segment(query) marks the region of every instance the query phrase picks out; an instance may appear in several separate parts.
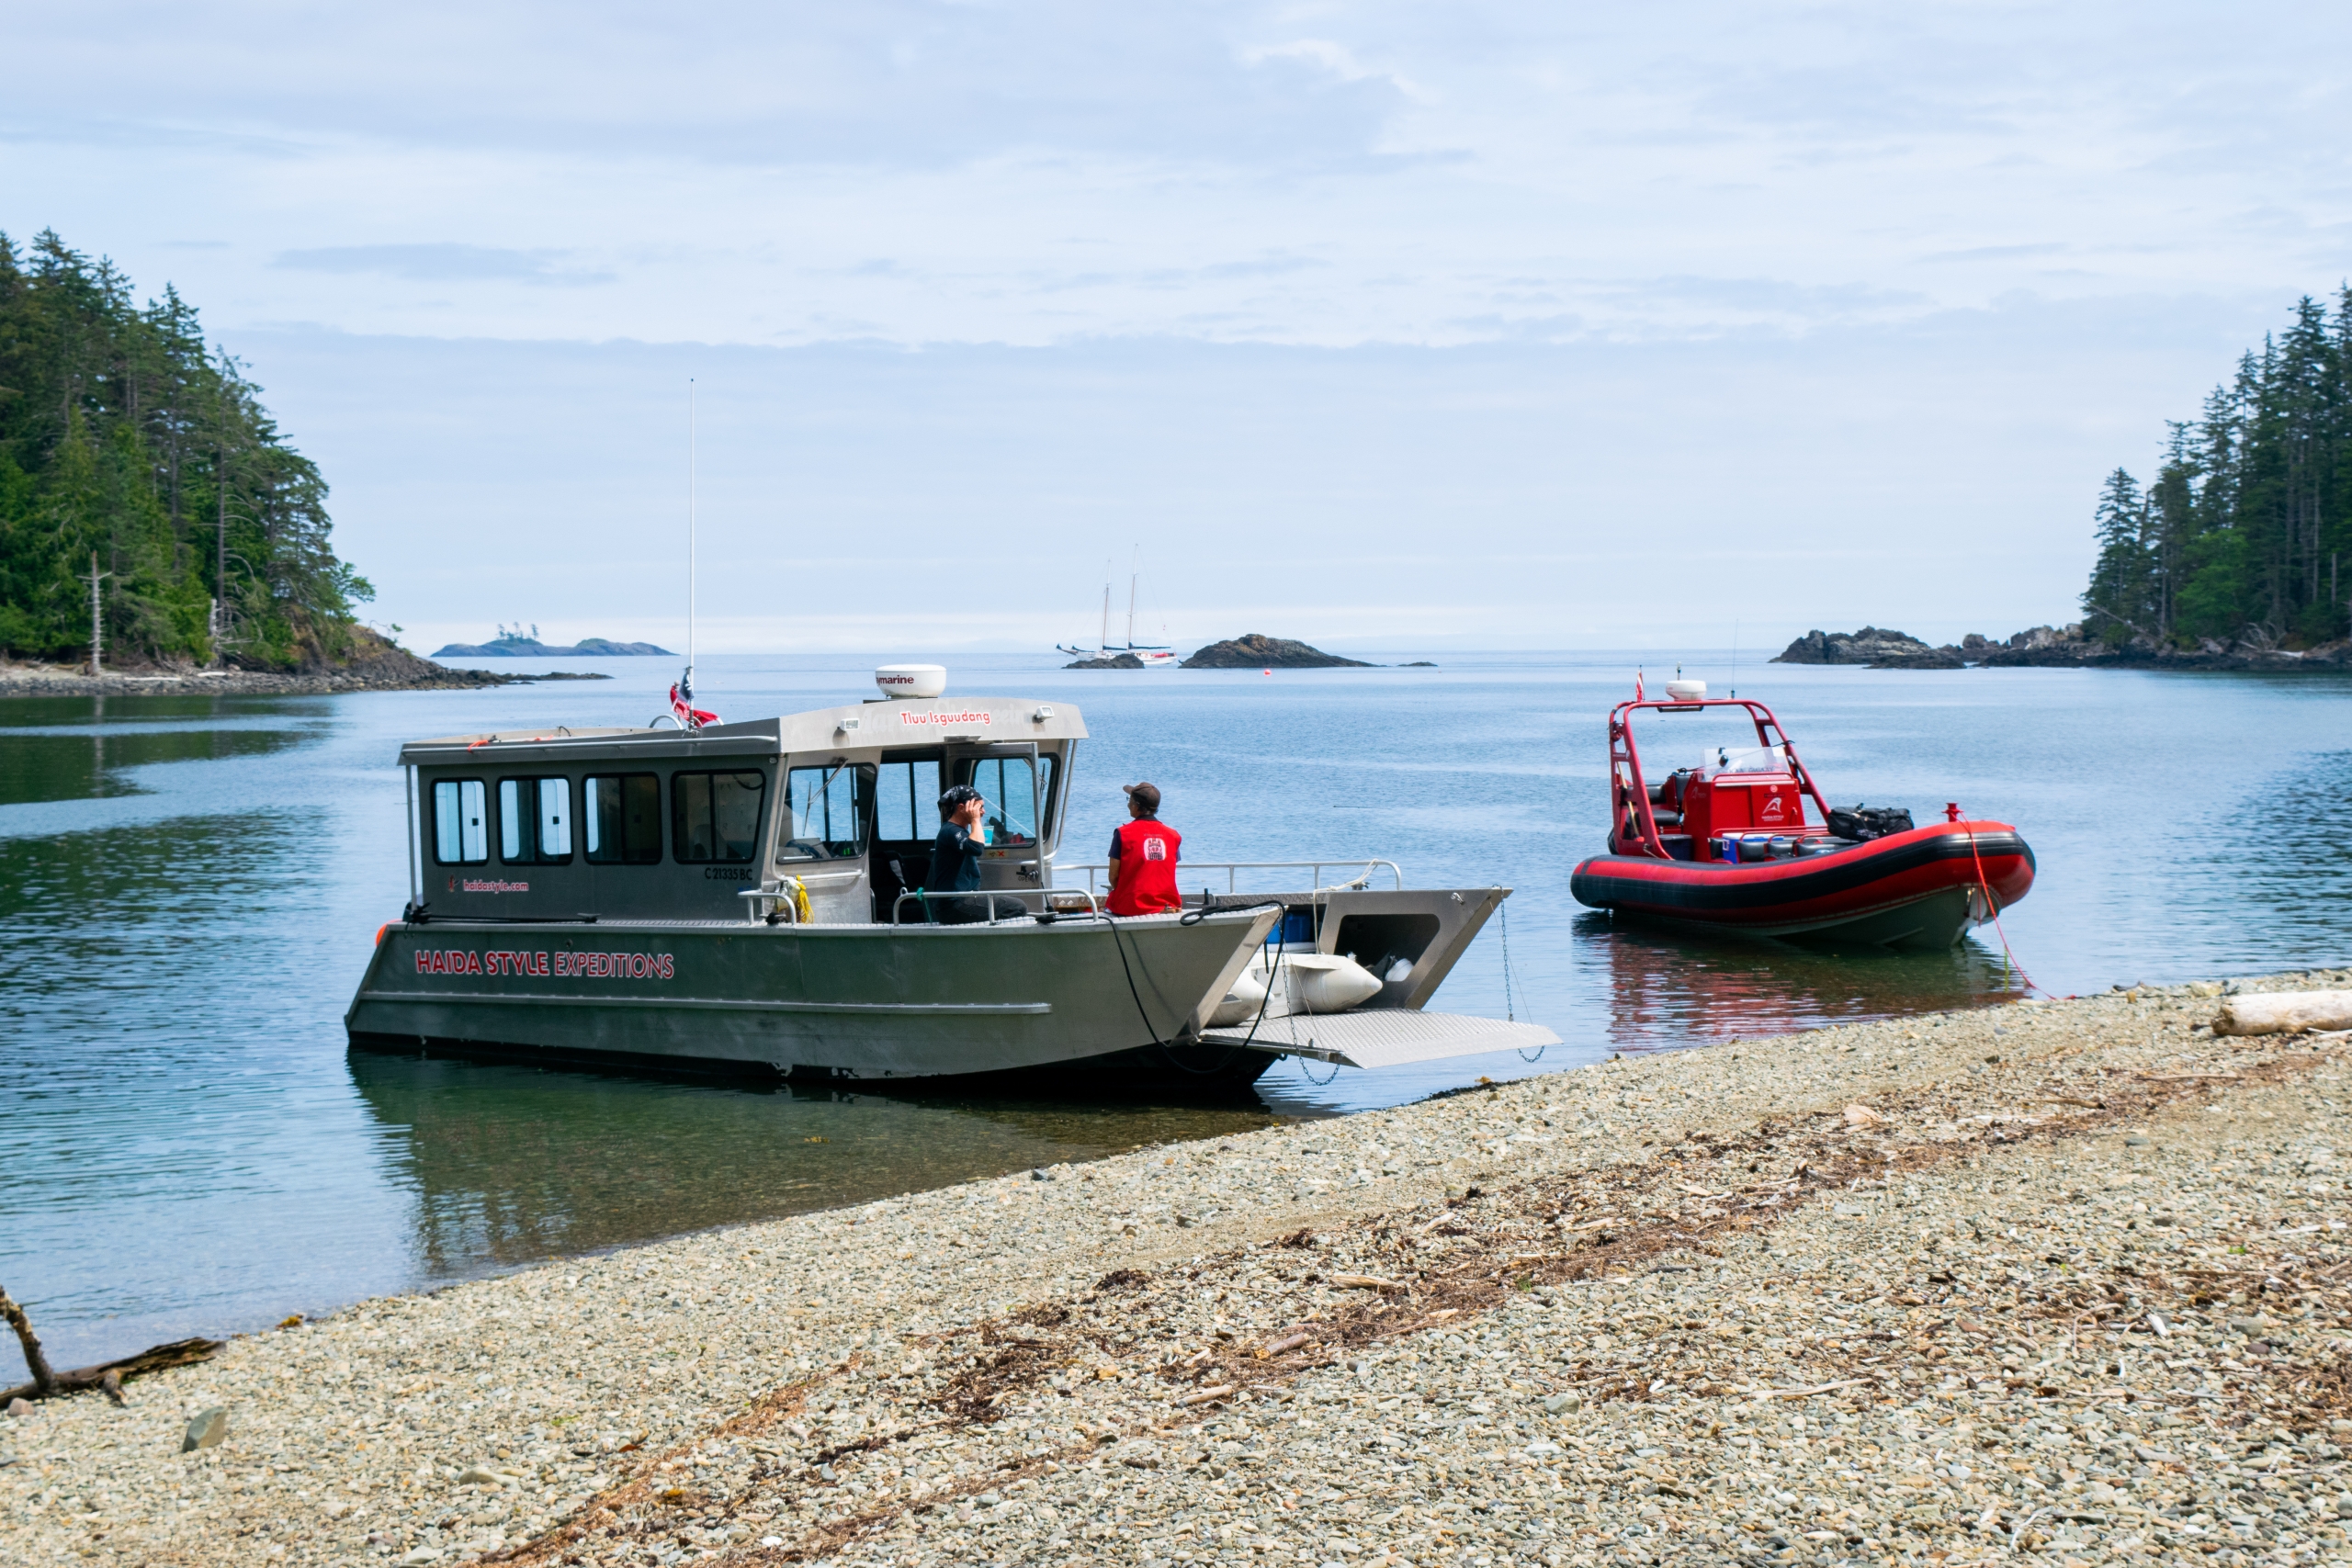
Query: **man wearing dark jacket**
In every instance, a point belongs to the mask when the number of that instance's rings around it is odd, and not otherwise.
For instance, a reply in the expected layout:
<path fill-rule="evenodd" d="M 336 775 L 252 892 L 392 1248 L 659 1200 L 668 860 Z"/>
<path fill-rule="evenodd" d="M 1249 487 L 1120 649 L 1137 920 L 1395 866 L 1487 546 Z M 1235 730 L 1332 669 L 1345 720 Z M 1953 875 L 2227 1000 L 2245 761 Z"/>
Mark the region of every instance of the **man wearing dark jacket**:
<path fill-rule="evenodd" d="M 944 924 L 975 923 L 989 919 L 992 902 L 997 919 L 1017 918 L 1027 912 L 1018 899 L 980 896 L 980 864 L 987 844 L 981 827 L 987 802 L 970 784 L 956 784 L 942 794 L 937 801 L 943 822 L 935 839 L 923 890 L 931 896 L 924 901 L 932 920 Z"/>

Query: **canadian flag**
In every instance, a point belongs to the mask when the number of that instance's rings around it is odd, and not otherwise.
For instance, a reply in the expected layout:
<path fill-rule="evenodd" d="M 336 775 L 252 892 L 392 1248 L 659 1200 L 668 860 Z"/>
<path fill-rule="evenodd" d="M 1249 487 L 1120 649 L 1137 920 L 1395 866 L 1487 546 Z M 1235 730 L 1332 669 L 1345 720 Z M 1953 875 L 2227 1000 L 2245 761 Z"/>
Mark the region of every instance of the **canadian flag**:
<path fill-rule="evenodd" d="M 695 728 L 722 722 L 716 713 L 694 707 L 690 689 L 684 689 L 676 682 L 670 689 L 671 710 L 673 716 L 683 728 Z"/>

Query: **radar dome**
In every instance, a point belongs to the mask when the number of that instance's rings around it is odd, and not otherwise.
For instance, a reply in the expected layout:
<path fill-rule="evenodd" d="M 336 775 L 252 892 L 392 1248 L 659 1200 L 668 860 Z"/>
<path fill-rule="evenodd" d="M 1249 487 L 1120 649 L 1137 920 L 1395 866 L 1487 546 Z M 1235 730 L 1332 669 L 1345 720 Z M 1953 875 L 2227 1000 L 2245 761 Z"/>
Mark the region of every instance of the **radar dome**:
<path fill-rule="evenodd" d="M 947 673 L 945 668 L 937 664 L 887 664 L 875 671 L 875 683 L 884 695 L 893 698 L 937 698 L 944 694 Z"/>

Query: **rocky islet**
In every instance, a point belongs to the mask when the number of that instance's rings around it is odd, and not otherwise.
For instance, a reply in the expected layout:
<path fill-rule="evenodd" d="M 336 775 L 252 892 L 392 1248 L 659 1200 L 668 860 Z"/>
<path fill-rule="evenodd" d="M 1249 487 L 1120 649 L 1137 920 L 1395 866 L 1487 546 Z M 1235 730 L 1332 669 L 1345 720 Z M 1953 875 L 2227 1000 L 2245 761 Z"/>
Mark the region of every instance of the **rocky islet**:
<path fill-rule="evenodd" d="M 1369 664 L 1326 652 L 1299 641 L 1249 633 L 1243 637 L 1206 645 L 1181 662 L 1183 669 L 1277 668 L 1282 669 L 1345 668 L 1372 668 Z"/>
<path fill-rule="evenodd" d="M 2039 626 L 1997 641 L 1971 632 L 1960 643 L 1934 646 L 1901 631 L 1867 626 L 1849 634 L 1813 630 L 1795 639 L 1769 662 L 1821 665 L 1857 665 L 1878 669 L 2048 668 L 2113 668 L 2237 671 L 2342 670 L 2352 666 L 2352 640 L 2341 639 L 2304 649 L 2289 649 L 2262 628 L 2251 627 L 2234 640 L 2202 638 L 2192 648 L 2138 635 L 2120 644 L 2086 636 L 2082 622 L 2061 626 Z"/>

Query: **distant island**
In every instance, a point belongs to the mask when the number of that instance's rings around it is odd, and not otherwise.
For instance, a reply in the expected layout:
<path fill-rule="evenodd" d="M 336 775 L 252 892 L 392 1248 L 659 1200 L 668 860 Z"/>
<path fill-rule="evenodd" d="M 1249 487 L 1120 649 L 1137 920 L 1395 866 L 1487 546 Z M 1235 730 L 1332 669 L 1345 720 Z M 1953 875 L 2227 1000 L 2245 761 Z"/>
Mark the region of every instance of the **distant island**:
<path fill-rule="evenodd" d="M 2208 638 L 2188 646 L 2137 638 L 2116 643 L 2086 633 L 2084 622 L 2061 626 L 2041 626 L 1997 641 L 1972 632 L 1957 644 L 1933 646 L 1898 630 L 1866 626 L 1854 632 L 1811 631 L 1793 641 L 1770 663 L 1860 666 L 1874 669 L 1943 670 L 2031 667 L 2208 670 L 2341 670 L 2352 666 L 2352 641 L 2338 639 L 2304 649 L 2286 649 L 2255 637 L 2224 641 Z"/>
<path fill-rule="evenodd" d="M 1798 638 L 1770 661 L 1777 663 L 1827 665 L 1859 665 L 1873 668 L 1962 669 L 1966 661 L 1960 648 L 1938 649 L 1904 632 L 1866 626 L 1852 633 L 1827 633 L 1815 629 Z"/>
<path fill-rule="evenodd" d="M 1181 662 L 1184 669 L 1273 668 L 1297 669 L 1315 668 L 1374 668 L 1368 663 L 1331 655 L 1297 640 L 1270 637 L 1257 633 L 1208 645 Z"/>
<path fill-rule="evenodd" d="M 432 658 L 527 658 L 631 657 L 645 656 L 675 657 L 670 650 L 645 642 L 619 642 L 599 637 L 583 638 L 571 647 L 547 646 L 537 639 L 535 626 L 526 637 L 519 626 L 512 631 L 501 626 L 500 636 L 484 645 L 450 644 L 435 651 Z"/>

